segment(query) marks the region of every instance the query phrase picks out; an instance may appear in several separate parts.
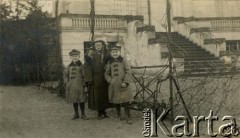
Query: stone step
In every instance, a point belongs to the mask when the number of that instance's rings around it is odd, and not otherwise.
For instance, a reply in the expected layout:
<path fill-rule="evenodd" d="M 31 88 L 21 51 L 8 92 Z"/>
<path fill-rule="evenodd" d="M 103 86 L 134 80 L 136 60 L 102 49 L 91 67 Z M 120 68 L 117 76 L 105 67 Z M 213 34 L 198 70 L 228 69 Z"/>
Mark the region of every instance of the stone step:
<path fill-rule="evenodd" d="M 175 43 L 170 46 L 175 47 L 180 47 L 193 48 L 198 48 L 203 49 L 199 46 L 194 45 L 196 44 L 184 43 Z"/>
<path fill-rule="evenodd" d="M 184 61 L 184 68 L 193 68 L 191 69 L 197 68 L 208 67 L 212 68 L 221 67 L 225 67 L 225 65 L 221 62 L 216 62 L 218 61 L 212 62 L 208 62 L 210 61 L 206 62 L 208 61 L 204 62 L 206 63 L 194 61 Z"/>
<path fill-rule="evenodd" d="M 202 68 L 186 68 L 185 67 L 184 72 L 210 72 L 208 73 L 213 72 L 219 71 L 218 72 L 224 71 L 227 69 L 224 67 L 214 68 L 210 68 L 204 67 Z"/>
<path fill-rule="evenodd" d="M 209 72 L 204 71 L 206 72 L 196 72 L 198 71 L 193 72 L 185 71 L 181 73 L 179 73 L 180 76 L 185 77 L 203 77 L 211 75 L 213 76 L 216 75 L 229 75 L 230 74 L 229 71 L 225 70 L 221 71 L 217 71 Z"/>
<path fill-rule="evenodd" d="M 172 50 L 187 50 L 192 51 L 190 50 L 196 51 L 194 50 L 204 51 L 202 52 L 207 51 L 199 47 L 187 46 L 174 46 L 173 45 Z"/>
<path fill-rule="evenodd" d="M 161 35 L 167 35 L 167 32 L 156 32 L 156 34 Z M 171 32 L 171 35 L 179 35 L 179 33 L 177 32 Z"/>
<path fill-rule="evenodd" d="M 184 69 L 184 73 L 189 74 L 204 74 L 222 71 L 224 71 L 226 68 L 223 62 L 219 58 L 214 56 L 214 55 L 207 51 L 203 48 L 194 43 L 185 37 L 181 35 L 176 32 L 172 32 L 171 35 L 172 42 L 174 43 L 172 46 L 173 57 L 176 58 L 184 58 L 184 63 L 183 61 Z M 167 40 L 167 33 L 165 32 L 156 32 L 156 40 Z"/>
<path fill-rule="evenodd" d="M 182 53 L 184 52 L 180 53 L 173 53 L 173 57 L 176 58 L 181 58 L 194 57 L 192 58 L 197 57 L 216 57 L 214 55 L 210 54 L 196 53 L 198 54 L 186 53 Z"/>
<path fill-rule="evenodd" d="M 204 60 L 198 61 L 200 60 L 191 61 L 187 60 L 187 62 L 185 59 L 184 64 L 184 65 L 189 66 L 196 66 L 194 65 L 202 67 L 200 66 L 207 66 L 210 65 L 208 66 L 222 65 L 224 66 L 223 61 L 217 60 Z"/>
<path fill-rule="evenodd" d="M 187 50 L 183 51 L 185 50 L 179 50 L 177 49 L 173 50 L 175 49 L 171 50 L 174 52 L 172 53 L 181 54 L 179 53 L 188 54 L 205 54 L 203 55 L 207 54 L 211 55 L 210 54 L 209 52 L 204 50 L 205 51 L 200 50 L 196 50 L 186 51 Z"/>
<path fill-rule="evenodd" d="M 192 54 L 194 53 L 192 53 L 185 54 L 185 57 L 216 57 L 214 55 L 206 53 L 207 54 L 202 53 Z"/>
<path fill-rule="evenodd" d="M 184 60 L 187 61 L 209 61 L 218 60 L 220 59 L 216 57 L 212 57 L 208 56 L 206 57 L 185 57 Z"/>
<path fill-rule="evenodd" d="M 204 53 L 204 54 L 208 52 L 203 49 L 195 49 L 193 48 L 189 49 L 185 49 L 175 48 L 177 49 L 172 49 L 173 52 L 179 52 L 190 53 L 194 52 L 195 53 Z"/>

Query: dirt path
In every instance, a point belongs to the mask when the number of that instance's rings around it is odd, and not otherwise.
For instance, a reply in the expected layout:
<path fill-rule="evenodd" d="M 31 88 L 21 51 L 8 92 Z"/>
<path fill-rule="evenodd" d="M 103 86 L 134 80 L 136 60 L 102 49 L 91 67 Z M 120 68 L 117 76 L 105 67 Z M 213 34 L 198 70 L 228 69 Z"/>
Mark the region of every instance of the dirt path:
<path fill-rule="evenodd" d="M 87 108 L 86 113 L 90 120 L 71 120 L 73 113 L 72 105 L 65 102 L 63 98 L 56 97 L 56 94 L 52 94 L 47 91 L 36 87 L 30 86 L 0 86 L 0 138 L 143 138 L 142 133 L 143 121 L 141 112 L 133 112 L 133 124 L 129 125 L 125 121 L 121 121 L 114 118 L 115 114 L 115 109 L 108 109 L 107 111 L 110 117 L 111 118 L 100 120 L 96 120 L 97 113 L 88 109 Z M 169 138 L 161 133 L 158 133 L 160 138 Z M 199 136 L 202 138 L 208 136 Z"/>
<path fill-rule="evenodd" d="M 3 138 L 90 138 L 94 137 L 103 138 L 136 138 L 143 137 L 141 133 L 142 131 L 142 119 L 139 117 L 132 118 L 134 119 L 134 124 L 130 125 L 125 123 L 125 121 L 120 121 L 114 118 L 114 114 L 112 110 L 108 110 L 109 114 L 111 118 L 102 120 L 96 120 L 96 112 L 87 109 L 87 114 L 90 118 L 90 120 L 70 120 L 73 114 L 73 110 L 71 104 L 67 104 L 63 99 L 58 97 L 54 94 L 52 94 L 44 90 L 38 90 L 38 88 L 30 86 L 0 86 L 0 137 Z"/>

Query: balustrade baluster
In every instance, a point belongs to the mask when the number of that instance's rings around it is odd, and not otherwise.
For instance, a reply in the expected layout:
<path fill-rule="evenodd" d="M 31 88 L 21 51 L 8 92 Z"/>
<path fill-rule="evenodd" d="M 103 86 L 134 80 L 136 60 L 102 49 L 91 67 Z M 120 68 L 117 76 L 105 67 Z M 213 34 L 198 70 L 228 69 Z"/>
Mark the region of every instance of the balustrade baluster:
<path fill-rule="evenodd" d="M 76 27 L 76 19 L 74 19 L 74 27 Z"/>
<path fill-rule="evenodd" d="M 104 21 L 104 25 L 103 28 L 106 28 L 107 26 L 107 20 L 102 20 Z"/>
<path fill-rule="evenodd" d="M 98 26 L 97 19 L 94 20 L 95 24 L 95 27 L 97 30 Z"/>
<path fill-rule="evenodd" d="M 107 28 L 109 28 L 110 24 L 109 19 L 107 19 Z"/>
<path fill-rule="evenodd" d="M 115 28 L 115 26 L 116 20 L 114 18 L 112 27 Z"/>
<path fill-rule="evenodd" d="M 87 26 L 89 29 L 90 25 L 90 19 L 87 19 Z"/>
<path fill-rule="evenodd" d="M 108 27 L 112 28 L 112 20 L 110 20 L 110 26 Z"/>
<path fill-rule="evenodd" d="M 88 20 L 84 19 L 84 28 L 87 28 L 87 21 Z"/>
<path fill-rule="evenodd" d="M 82 27 L 85 28 L 85 21 L 86 20 L 82 19 Z"/>
<path fill-rule="evenodd" d="M 96 19 L 94 21 L 96 29 L 98 27 L 96 26 L 97 24 L 96 25 L 97 22 Z"/>
<path fill-rule="evenodd" d="M 110 20 L 106 19 L 106 28 L 110 27 L 109 26 L 109 21 Z"/>
<path fill-rule="evenodd" d="M 215 29 L 217 25 L 216 26 L 216 21 L 213 21 L 213 28 Z"/>
<path fill-rule="evenodd" d="M 100 23 L 100 28 L 103 28 L 102 25 L 103 22 L 101 18 Z"/>

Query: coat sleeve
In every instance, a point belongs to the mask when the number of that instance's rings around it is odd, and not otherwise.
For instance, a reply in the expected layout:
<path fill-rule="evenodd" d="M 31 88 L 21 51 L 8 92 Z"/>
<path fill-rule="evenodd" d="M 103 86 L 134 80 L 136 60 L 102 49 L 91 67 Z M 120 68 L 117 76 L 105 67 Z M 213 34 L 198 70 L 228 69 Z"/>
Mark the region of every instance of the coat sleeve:
<path fill-rule="evenodd" d="M 85 80 L 86 78 L 85 79 L 85 74 L 84 65 L 82 65 L 81 74 L 83 81 L 84 85 L 83 83 L 84 87 L 86 82 Z"/>
<path fill-rule="evenodd" d="M 93 80 L 92 77 L 93 79 L 92 74 L 92 70 L 91 65 L 88 64 L 87 66 L 86 63 L 83 67 L 83 72 L 82 72 L 84 77 L 84 81 L 85 83 L 90 82 Z"/>
<path fill-rule="evenodd" d="M 63 73 L 64 84 L 66 84 L 69 79 L 69 65 L 66 69 L 65 67 Z"/>
<path fill-rule="evenodd" d="M 128 62 L 124 59 L 123 60 L 124 68 L 125 72 L 125 76 L 123 80 L 124 83 L 130 84 L 132 81 L 132 71 L 130 66 Z"/>
<path fill-rule="evenodd" d="M 105 69 L 105 73 L 104 73 L 106 81 L 109 83 L 111 82 L 111 66 L 108 62 L 108 64 L 106 64 Z"/>

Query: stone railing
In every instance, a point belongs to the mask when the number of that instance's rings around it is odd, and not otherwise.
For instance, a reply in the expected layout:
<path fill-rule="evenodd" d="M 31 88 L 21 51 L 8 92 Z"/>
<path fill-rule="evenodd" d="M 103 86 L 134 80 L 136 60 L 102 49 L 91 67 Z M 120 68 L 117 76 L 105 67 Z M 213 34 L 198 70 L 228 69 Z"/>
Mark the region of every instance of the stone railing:
<path fill-rule="evenodd" d="M 206 18 L 197 18 L 191 17 L 187 18 L 179 17 L 175 17 L 173 23 L 173 29 L 181 34 L 208 51 L 218 57 L 220 51 L 226 49 L 226 43 L 222 41 L 221 45 L 220 43 L 215 43 L 215 41 L 211 42 L 211 44 L 206 44 L 206 40 L 211 40 L 219 39 L 219 36 L 215 34 L 218 32 L 224 32 L 228 33 L 229 31 L 233 32 L 232 31 L 236 30 L 236 32 L 240 30 L 240 17 L 226 17 Z M 209 48 L 213 46 L 215 46 L 217 50 L 212 50 L 215 48 Z"/>
<path fill-rule="evenodd" d="M 193 42 L 204 48 L 205 48 L 204 44 L 204 40 L 207 39 L 211 39 L 211 35 L 210 32 L 204 29 L 198 28 L 200 26 L 194 22 L 190 22 L 178 24 L 177 22 L 174 22 L 173 28 L 175 29 L 173 30 L 184 36 Z"/>
<path fill-rule="evenodd" d="M 215 17 L 199 18 L 191 17 L 187 18 L 181 17 L 175 17 L 174 20 L 177 24 L 188 23 L 196 25 L 194 26 L 203 27 L 208 27 L 212 30 L 222 30 L 231 29 L 229 30 L 236 29 L 240 29 L 240 17 Z"/>
<path fill-rule="evenodd" d="M 125 31 L 126 33 L 128 21 L 129 22 L 136 20 L 139 20 L 143 22 L 143 16 L 139 16 L 125 15 L 124 16 L 118 15 L 95 15 L 94 20 L 94 29 L 97 30 L 116 30 Z M 63 30 L 68 31 L 68 30 L 73 31 L 83 31 L 90 30 L 90 26 L 91 22 L 90 15 L 86 14 L 62 14 L 59 16 L 60 22 L 60 24 L 59 25 L 62 31 Z"/>
<path fill-rule="evenodd" d="M 211 21 L 211 28 L 215 30 L 230 29 L 240 28 L 240 19 L 236 20 L 217 20 Z"/>
<path fill-rule="evenodd" d="M 104 19 L 98 18 L 100 19 L 95 19 L 95 29 L 125 29 L 127 25 L 127 21 L 116 19 Z M 90 19 L 88 18 L 73 18 L 72 21 L 72 27 L 75 28 L 82 28 L 89 29 L 90 27 Z"/>

